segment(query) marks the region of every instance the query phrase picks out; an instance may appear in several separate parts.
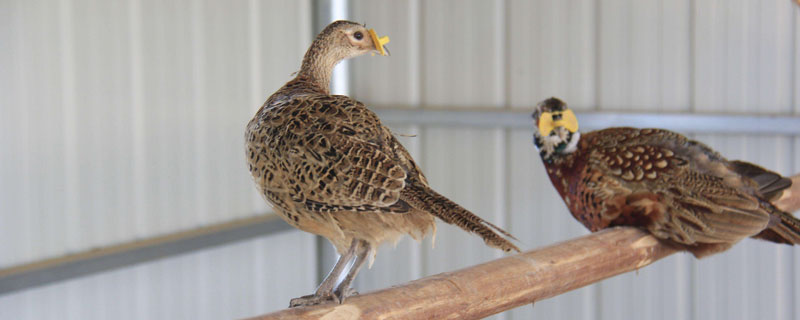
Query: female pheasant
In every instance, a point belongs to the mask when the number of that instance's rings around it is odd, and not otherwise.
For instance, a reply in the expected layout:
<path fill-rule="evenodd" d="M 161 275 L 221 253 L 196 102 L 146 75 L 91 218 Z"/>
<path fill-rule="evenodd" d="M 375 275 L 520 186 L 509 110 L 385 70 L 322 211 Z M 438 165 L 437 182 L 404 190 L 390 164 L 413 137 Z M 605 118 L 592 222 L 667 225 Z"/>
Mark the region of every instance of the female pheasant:
<path fill-rule="evenodd" d="M 750 237 L 791 245 L 800 243 L 800 221 L 788 213 L 779 210 L 769 202 L 778 198 L 783 190 L 791 186 L 791 180 L 750 163 L 739 161 L 729 161 L 705 145 L 674 132 L 658 129 L 612 128 L 580 134 L 575 116 L 562 100 L 551 98 L 538 104 L 533 116 L 536 127 L 534 131 L 534 143 L 539 149 L 549 177 L 574 217 L 593 232 L 611 226 L 634 226 L 642 228 L 667 243 L 692 252 L 698 258 L 726 250 L 743 238 Z"/>
<path fill-rule="evenodd" d="M 359 24 L 347 21 L 337 21 L 327 26 L 314 40 L 304 57 L 301 68 L 296 77 L 270 96 L 249 123 L 246 130 L 246 155 L 251 173 L 260 192 L 282 218 L 294 227 L 325 237 L 336 247 L 341 256 L 332 270 L 313 295 L 292 299 L 290 306 L 312 305 L 329 301 L 343 302 L 346 297 L 355 293 L 349 286 L 368 256 L 374 257 L 376 248 L 382 243 L 395 241 L 406 233 L 418 239 L 435 230 L 434 217 L 481 236 L 488 245 L 507 251 L 520 250 L 503 237 L 513 236 L 475 215 L 431 189 L 421 171 L 406 150 L 380 121 L 364 104 L 349 97 L 329 94 L 329 84 L 333 68 L 341 60 L 372 52 L 385 55 L 384 46 L 388 38 L 378 38 L 374 31 Z M 342 281 L 336 284 L 351 262 L 351 267 Z"/>

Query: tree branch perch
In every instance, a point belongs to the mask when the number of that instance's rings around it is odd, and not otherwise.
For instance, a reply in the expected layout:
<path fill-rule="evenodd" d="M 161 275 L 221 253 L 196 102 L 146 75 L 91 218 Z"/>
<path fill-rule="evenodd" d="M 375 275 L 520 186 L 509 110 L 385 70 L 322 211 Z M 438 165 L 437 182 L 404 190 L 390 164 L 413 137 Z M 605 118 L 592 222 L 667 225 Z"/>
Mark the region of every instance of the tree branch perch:
<path fill-rule="evenodd" d="M 792 182 L 792 186 L 788 190 L 784 190 L 783 194 L 776 202 L 775 200 L 775 205 L 782 210 L 791 213 L 793 213 L 800 210 L 800 174 L 791 177 Z"/>
<path fill-rule="evenodd" d="M 455 271 L 434 275 L 397 286 L 349 298 L 345 304 L 328 304 L 282 310 L 253 319 L 265 320 L 288 319 L 466 319 L 478 319 L 523 305 L 549 298 L 599 281 L 617 275 L 644 267 L 677 251 L 664 245 L 652 236 L 638 229 L 621 227 L 609 229 L 552 245 Z M 775 204 L 781 209 L 788 212 L 800 210 L 800 174 L 792 177 L 794 184 Z"/>
<path fill-rule="evenodd" d="M 556 244 L 459 270 L 430 276 L 401 285 L 350 298 L 343 304 L 329 304 L 283 310 L 253 319 L 267 320 L 278 319 L 441 319 L 478 319 L 516 307 L 558 295 L 565 292 L 585 286 L 609 277 L 643 267 L 676 251 L 662 245 L 653 237 L 635 228 L 613 228 Z"/>

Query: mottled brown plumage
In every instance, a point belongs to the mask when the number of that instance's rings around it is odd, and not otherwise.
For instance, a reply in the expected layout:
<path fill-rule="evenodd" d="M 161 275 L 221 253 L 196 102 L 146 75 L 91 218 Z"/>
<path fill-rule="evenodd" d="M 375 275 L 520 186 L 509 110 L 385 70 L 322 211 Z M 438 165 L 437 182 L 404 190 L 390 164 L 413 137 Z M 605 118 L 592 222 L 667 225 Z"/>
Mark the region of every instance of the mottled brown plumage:
<path fill-rule="evenodd" d="M 347 96 L 330 95 L 329 84 L 332 69 L 340 60 L 374 51 L 376 47 L 362 25 L 346 21 L 338 21 L 328 26 L 316 38 L 307 53 L 297 77 L 286 84 L 268 99 L 247 126 L 246 147 L 249 168 L 259 190 L 282 218 L 294 227 L 323 236 L 333 244 L 342 256 L 333 270 L 314 295 L 293 300 L 291 306 L 314 304 L 332 300 L 342 302 L 352 291 L 349 286 L 367 256 L 372 256 L 381 243 L 394 241 L 406 234 L 418 239 L 435 230 L 434 217 L 480 235 L 488 245 L 507 251 L 519 249 L 498 233 L 510 237 L 508 233 L 485 221 L 430 189 L 424 176 L 407 151 L 365 105 Z M 336 287 L 336 281 L 352 258 L 355 262 L 344 280 Z"/>
<path fill-rule="evenodd" d="M 790 214 L 779 210 L 770 203 L 792 184 L 790 180 L 753 164 L 739 161 L 729 161 L 705 145 L 674 132 L 658 129 L 612 128 L 581 134 L 556 126 L 550 135 L 544 136 L 536 129 L 533 139 L 539 148 L 549 177 L 575 218 L 592 231 L 614 226 L 636 226 L 646 229 L 658 238 L 691 252 L 698 258 L 725 250 L 743 238 L 752 237 L 780 243 L 795 244 L 800 243 L 800 222 Z M 567 109 L 566 103 L 554 98 L 540 102 L 534 115 L 538 127 L 540 114 L 558 114 Z"/>

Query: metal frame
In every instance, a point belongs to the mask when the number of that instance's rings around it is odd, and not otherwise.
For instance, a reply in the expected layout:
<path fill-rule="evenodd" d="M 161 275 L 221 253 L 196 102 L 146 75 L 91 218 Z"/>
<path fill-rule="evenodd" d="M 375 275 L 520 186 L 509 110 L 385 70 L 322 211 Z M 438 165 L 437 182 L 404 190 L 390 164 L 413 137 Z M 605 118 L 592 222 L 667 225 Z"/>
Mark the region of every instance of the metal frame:
<path fill-rule="evenodd" d="M 582 131 L 622 126 L 663 128 L 684 133 L 718 133 L 777 134 L 800 135 L 800 115 L 754 115 L 708 114 L 650 113 L 622 112 L 579 112 L 577 115 Z M 425 126 L 489 127 L 495 128 L 502 127 L 513 129 L 533 129 L 531 111 L 521 110 L 491 110 L 471 111 L 420 108 L 388 108 L 374 110 L 383 121 L 390 124 L 411 124 Z"/>
<path fill-rule="evenodd" d="M 313 0 L 312 5 L 313 18 L 312 21 L 312 39 L 325 27 L 333 21 L 349 19 L 350 12 L 350 0 Z M 348 60 L 344 60 L 337 65 L 332 73 L 331 90 L 331 94 L 349 95 L 351 79 L 350 66 Z M 327 241 L 322 237 L 316 236 L 315 246 L 317 269 L 317 283 L 321 283 L 325 277 L 328 266 L 328 261 L 334 261 L 339 257 L 325 249 Z"/>
<path fill-rule="evenodd" d="M 26 289 L 93 274 L 204 249 L 286 231 L 294 229 L 273 214 L 267 214 L 251 218 L 243 219 L 187 231 L 178 232 L 162 236 L 142 240 L 35 262 L 7 269 L 0 270 L 0 295 L 7 294 Z"/>
<path fill-rule="evenodd" d="M 337 20 L 348 19 L 349 13 L 349 0 L 314 0 L 312 4 L 313 17 L 312 22 L 312 39 L 326 26 L 330 23 Z M 332 74 L 331 91 L 334 94 L 348 95 L 351 80 L 350 77 L 350 69 L 349 62 L 346 60 L 339 63 Z"/>

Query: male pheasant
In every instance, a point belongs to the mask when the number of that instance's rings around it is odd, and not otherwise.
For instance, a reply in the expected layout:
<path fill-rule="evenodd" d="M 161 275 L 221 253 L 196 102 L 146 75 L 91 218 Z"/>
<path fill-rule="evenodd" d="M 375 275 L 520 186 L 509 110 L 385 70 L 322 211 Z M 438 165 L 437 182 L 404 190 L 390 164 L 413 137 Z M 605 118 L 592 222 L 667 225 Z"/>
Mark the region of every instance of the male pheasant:
<path fill-rule="evenodd" d="M 343 302 L 348 295 L 356 294 L 349 286 L 368 256 L 374 257 L 376 248 L 382 243 L 395 241 L 405 233 L 418 239 L 435 230 L 434 217 L 481 236 L 488 245 L 505 251 L 520 250 L 505 238 L 513 236 L 475 215 L 431 189 L 421 171 L 406 150 L 372 112 L 362 103 L 346 96 L 329 94 L 329 83 L 334 66 L 342 60 L 370 52 L 385 53 L 383 45 L 389 38 L 378 38 L 374 31 L 354 22 L 336 21 L 328 26 L 316 37 L 304 57 L 301 68 L 296 77 L 270 96 L 248 124 L 246 131 L 246 155 L 251 173 L 260 192 L 286 222 L 302 230 L 323 236 L 333 244 L 341 255 L 333 269 L 313 295 L 292 299 L 290 306 L 312 305 L 329 301 Z M 352 262 L 351 267 L 342 281 L 337 280 Z"/>
<path fill-rule="evenodd" d="M 612 226 L 636 226 L 644 229 L 668 244 L 690 251 L 698 258 L 726 250 L 743 238 L 750 237 L 791 245 L 800 243 L 800 220 L 778 209 L 770 202 L 778 198 L 783 190 L 791 186 L 791 180 L 753 164 L 740 161 L 730 161 L 703 144 L 689 139 L 677 133 L 660 129 L 612 128 L 580 134 L 575 116 L 562 100 L 551 98 L 538 104 L 533 116 L 535 124 L 534 139 L 551 181 L 575 218 L 592 232 Z"/>

